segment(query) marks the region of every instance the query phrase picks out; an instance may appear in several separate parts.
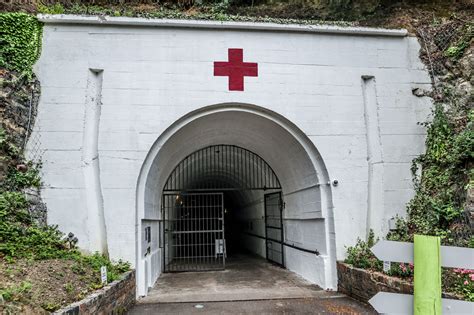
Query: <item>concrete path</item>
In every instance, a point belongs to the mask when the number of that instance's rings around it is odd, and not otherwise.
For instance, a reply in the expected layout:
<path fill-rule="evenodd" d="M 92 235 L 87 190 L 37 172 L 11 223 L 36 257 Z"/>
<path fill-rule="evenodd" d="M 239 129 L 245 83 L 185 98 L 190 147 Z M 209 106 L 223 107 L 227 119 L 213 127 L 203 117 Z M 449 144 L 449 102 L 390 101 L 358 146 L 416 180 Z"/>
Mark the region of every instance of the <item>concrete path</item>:
<path fill-rule="evenodd" d="M 352 314 L 378 314 L 372 309 L 366 305 L 353 300 L 347 297 L 341 297 L 339 298 L 321 298 L 293 299 L 271 300 L 245 301 L 219 302 L 193 303 L 171 303 L 149 304 L 141 304 L 134 307 L 129 313 L 129 315 L 173 314 L 200 314 L 204 315 L 231 314 L 256 314 L 260 315 L 265 314 Z"/>
<path fill-rule="evenodd" d="M 145 298 L 139 300 L 138 303 L 161 303 L 184 302 L 223 301 L 254 300 L 296 298 L 304 298 L 326 296 L 331 294 L 308 282 L 296 274 L 287 270 L 271 264 L 259 257 L 240 255 L 227 261 L 226 270 L 220 271 L 173 273 L 162 274 L 154 287 Z"/>
<path fill-rule="evenodd" d="M 353 300 L 342 294 L 325 291 L 295 274 L 287 270 L 271 264 L 260 258 L 251 256 L 241 255 L 228 260 L 226 264 L 226 270 L 221 271 L 174 273 L 162 274 L 154 287 L 149 293 L 147 297 L 139 299 L 136 305 L 129 314 L 263 314 L 302 314 L 306 313 L 317 314 L 376 314 L 371 307 Z M 204 308 L 195 308 L 200 304 Z"/>

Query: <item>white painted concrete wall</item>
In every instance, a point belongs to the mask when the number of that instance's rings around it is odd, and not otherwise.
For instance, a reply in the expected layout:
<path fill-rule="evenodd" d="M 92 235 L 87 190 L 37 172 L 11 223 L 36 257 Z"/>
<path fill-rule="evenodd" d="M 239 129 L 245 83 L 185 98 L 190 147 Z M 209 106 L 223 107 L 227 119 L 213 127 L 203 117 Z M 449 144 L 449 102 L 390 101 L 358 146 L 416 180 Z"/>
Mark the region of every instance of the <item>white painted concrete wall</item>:
<path fill-rule="evenodd" d="M 78 237 L 80 246 L 85 249 L 96 248 L 88 228 L 91 224 L 87 195 L 90 188 L 85 176 L 84 143 L 87 96 L 91 93 L 86 82 L 91 71 L 101 70 L 101 109 L 96 137 L 99 166 L 93 170 L 99 179 L 110 255 L 137 264 L 137 269 L 151 268 L 148 286 L 159 273 L 161 252 L 155 241 L 150 258 L 138 261 L 143 245 L 137 238 L 146 224 L 152 225 L 156 234 L 159 211 L 158 189 L 166 176 L 164 172 L 193 150 L 218 142 L 241 145 L 261 155 L 274 168 L 285 189 L 287 240 L 310 247 L 316 245 L 323 255 L 317 259 L 287 247 L 285 260 L 288 268 L 327 288 L 334 288 L 335 271 L 330 268 L 330 243 L 334 240 L 338 259 L 344 259 L 345 246 L 354 244 L 358 237 L 365 238 L 369 223 L 367 208 L 372 209 L 381 232 L 386 231 L 388 220 L 395 215 L 405 213 L 405 204 L 413 194 L 410 171 L 411 160 L 424 150 L 424 129 L 415 123 L 426 119 L 431 104 L 428 99 L 414 97 L 411 92 L 414 87 L 430 88 L 429 77 L 418 57 L 419 46 L 415 38 L 405 37 L 402 33 L 366 30 L 293 27 L 278 26 L 251 30 L 236 27 L 234 23 L 198 28 L 201 23 L 183 22 L 186 27 L 155 25 L 151 22 L 135 23 L 133 19 L 115 19 L 121 26 L 103 22 L 100 26 L 77 16 L 80 24 L 66 24 L 60 19 L 45 18 L 42 55 L 35 68 L 43 87 L 35 133 L 40 136 L 43 154 L 43 197 L 48 206 L 48 220 L 66 232 L 73 231 Z M 137 188 L 138 177 L 148 153 L 157 139 L 180 118 L 194 110 L 221 103 L 254 104 L 290 121 L 316 148 L 329 179 L 340 181 L 337 187 L 310 188 L 319 180 L 309 159 L 303 159 L 305 148 L 284 134 L 260 121 L 240 126 L 246 130 L 216 136 L 215 128 L 227 128 L 229 121 L 198 134 L 182 133 L 166 152 L 155 148 L 164 164 L 150 164 L 150 173 L 158 174 L 146 186 Z M 258 78 L 245 78 L 245 92 L 229 92 L 227 78 L 213 76 L 213 61 L 227 61 L 227 48 L 244 48 L 244 61 L 259 63 Z M 379 155 L 371 171 L 370 149 L 375 146 Z M 137 221 L 137 207 L 146 209 L 146 222 Z M 137 190 L 145 195 L 144 206 L 137 204 Z M 291 161 L 304 163 L 294 168 Z M 336 233 L 329 232 L 333 223 Z M 145 276 L 139 275 L 139 281 L 144 282 Z"/>

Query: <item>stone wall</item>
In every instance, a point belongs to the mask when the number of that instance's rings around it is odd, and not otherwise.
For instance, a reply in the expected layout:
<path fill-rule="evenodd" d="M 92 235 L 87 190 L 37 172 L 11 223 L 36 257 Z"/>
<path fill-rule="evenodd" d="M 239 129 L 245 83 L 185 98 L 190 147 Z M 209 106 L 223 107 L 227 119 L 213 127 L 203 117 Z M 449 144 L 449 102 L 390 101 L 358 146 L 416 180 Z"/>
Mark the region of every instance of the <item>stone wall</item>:
<path fill-rule="evenodd" d="M 406 294 L 413 294 L 413 284 L 402 279 L 390 276 L 380 272 L 375 272 L 354 267 L 348 264 L 341 262 L 337 262 L 338 280 L 338 291 L 348 295 L 356 299 L 367 303 L 373 296 L 379 292 L 388 292 Z M 443 298 L 460 299 L 460 297 L 453 294 L 443 292 Z"/>
<path fill-rule="evenodd" d="M 381 291 L 387 292 L 411 294 L 413 293 L 413 285 L 406 281 L 386 275 L 380 272 L 374 272 L 362 269 L 356 268 L 348 264 L 337 262 L 338 280 L 338 291 L 362 301 L 366 302 L 376 294 Z"/>
<path fill-rule="evenodd" d="M 133 270 L 123 275 L 121 279 L 113 282 L 82 300 L 57 311 L 54 314 L 74 315 L 79 314 L 123 314 L 136 302 L 136 288 L 135 271 Z"/>

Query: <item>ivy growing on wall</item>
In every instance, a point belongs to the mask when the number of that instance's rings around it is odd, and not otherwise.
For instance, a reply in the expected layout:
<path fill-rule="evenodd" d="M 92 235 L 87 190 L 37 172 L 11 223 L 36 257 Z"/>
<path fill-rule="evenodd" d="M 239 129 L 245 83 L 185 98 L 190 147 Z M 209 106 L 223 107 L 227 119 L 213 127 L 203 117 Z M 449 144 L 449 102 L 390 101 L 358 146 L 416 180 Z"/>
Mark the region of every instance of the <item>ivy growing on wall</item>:
<path fill-rule="evenodd" d="M 473 121 L 474 111 L 470 110 L 465 118 L 468 123 L 456 124 L 454 116 L 440 103 L 435 103 L 433 121 L 427 124 L 426 152 L 414 161 L 412 170 L 415 177 L 415 196 L 410 202 L 407 209 L 408 215 L 407 219 L 398 221 L 397 230 L 390 232 L 388 238 L 393 240 L 412 241 L 413 234 L 419 234 L 440 236 L 443 243 L 447 245 L 466 246 L 473 247 L 473 240 L 468 225 L 462 222 L 467 189 L 472 184 L 473 170 L 469 165 L 474 160 L 474 130 Z"/>
<path fill-rule="evenodd" d="M 42 31 L 42 24 L 33 16 L 23 13 L 17 13 L 4 13 L 0 14 L 0 66 L 10 70 L 18 72 L 29 77 L 32 75 L 32 67 L 40 55 Z"/>

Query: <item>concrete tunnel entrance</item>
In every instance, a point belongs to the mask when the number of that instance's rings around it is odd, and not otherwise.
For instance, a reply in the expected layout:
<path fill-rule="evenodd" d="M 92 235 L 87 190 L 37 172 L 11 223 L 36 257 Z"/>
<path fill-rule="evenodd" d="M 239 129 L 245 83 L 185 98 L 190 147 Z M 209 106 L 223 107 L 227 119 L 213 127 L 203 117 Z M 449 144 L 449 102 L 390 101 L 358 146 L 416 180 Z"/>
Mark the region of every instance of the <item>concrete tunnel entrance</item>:
<path fill-rule="evenodd" d="M 251 253 L 250 259 L 259 257 L 276 265 L 280 265 L 324 289 L 336 289 L 336 267 L 335 240 L 331 196 L 331 188 L 324 163 L 312 141 L 300 130 L 285 118 L 273 112 L 254 105 L 238 104 L 222 104 L 202 108 L 182 117 L 161 134 L 149 152 L 140 174 L 137 192 L 137 231 L 139 241 L 137 245 L 137 289 L 140 296 L 148 295 L 150 289 L 159 285 L 158 277 L 163 273 L 178 277 L 180 271 L 228 270 L 229 264 L 239 263 L 245 265 L 242 253 Z"/>
<path fill-rule="evenodd" d="M 282 215 L 283 207 L 280 182 L 273 170 L 261 157 L 254 153 L 238 146 L 221 144 L 206 147 L 190 154 L 178 164 L 168 178 L 163 190 L 162 215 L 164 226 L 162 237 L 164 241 L 163 264 L 165 272 L 214 270 L 225 269 L 226 260 L 240 253 L 250 253 L 261 256 L 274 263 L 284 267 L 284 258 L 283 245 L 284 235 Z"/>

